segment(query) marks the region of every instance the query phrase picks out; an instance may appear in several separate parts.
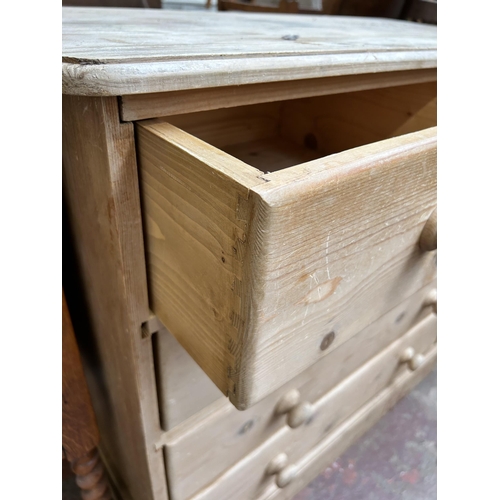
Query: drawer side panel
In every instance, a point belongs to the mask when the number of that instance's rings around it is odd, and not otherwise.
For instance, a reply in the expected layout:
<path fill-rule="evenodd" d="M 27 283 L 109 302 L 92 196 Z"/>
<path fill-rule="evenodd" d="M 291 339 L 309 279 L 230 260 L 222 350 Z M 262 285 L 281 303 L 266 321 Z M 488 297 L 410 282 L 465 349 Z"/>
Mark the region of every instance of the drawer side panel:
<path fill-rule="evenodd" d="M 257 179 L 260 172 L 246 165 L 233 169 L 223 153 L 169 124 L 148 123 L 136 126 L 146 244 L 146 252 L 151 308 L 161 321 L 166 326 L 224 394 L 231 390 L 240 347 L 239 336 L 245 325 L 245 302 L 243 286 L 243 265 L 247 248 L 247 221 L 249 217 L 248 186 L 264 181 Z"/>

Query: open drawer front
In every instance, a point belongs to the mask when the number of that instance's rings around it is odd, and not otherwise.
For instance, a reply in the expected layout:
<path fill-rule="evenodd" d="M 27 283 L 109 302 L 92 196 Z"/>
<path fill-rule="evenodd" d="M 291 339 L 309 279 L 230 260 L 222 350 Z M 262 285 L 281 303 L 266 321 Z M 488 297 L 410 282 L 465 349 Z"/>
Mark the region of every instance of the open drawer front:
<path fill-rule="evenodd" d="M 324 356 L 435 278 L 436 253 L 422 250 L 419 245 L 422 229 L 436 207 L 436 84 L 427 83 L 203 112 L 137 123 L 137 142 L 143 204 L 151 309 L 239 410 L 251 406 Z"/>

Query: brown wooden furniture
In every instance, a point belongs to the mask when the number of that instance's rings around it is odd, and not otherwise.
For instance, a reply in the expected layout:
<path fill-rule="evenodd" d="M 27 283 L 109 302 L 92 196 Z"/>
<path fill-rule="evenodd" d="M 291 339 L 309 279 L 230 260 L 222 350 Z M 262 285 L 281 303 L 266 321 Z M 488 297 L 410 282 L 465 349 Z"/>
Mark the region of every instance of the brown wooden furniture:
<path fill-rule="evenodd" d="M 82 491 L 82 499 L 87 500 L 107 500 L 111 498 L 103 465 L 97 448 L 99 441 L 99 434 L 92 405 L 83 370 L 70 316 L 65 297 L 63 292 L 62 301 L 62 406 L 62 441 L 63 457 L 70 462 L 72 471 L 76 474 L 76 483 Z"/>
<path fill-rule="evenodd" d="M 62 6 L 89 7 L 110 7 L 133 8 L 161 8 L 161 0 L 62 0 Z"/>
<path fill-rule="evenodd" d="M 223 11 L 236 10 L 238 11 L 272 13 L 270 12 L 289 13 L 297 13 L 314 12 L 312 1 L 302 1 L 300 7 L 298 1 L 294 0 L 282 0 L 276 1 L 270 0 L 252 0 L 248 1 L 240 0 L 218 0 L 217 3 L 218 10 Z M 321 13 L 321 9 L 316 9 L 316 13 Z"/>
<path fill-rule="evenodd" d="M 436 27 L 391 20 L 319 16 L 228 13 L 65 9 L 63 29 L 63 153 L 65 193 L 94 347 L 91 387 L 102 437 L 102 451 L 122 497 L 137 500 L 250 500 L 289 499 L 347 447 L 432 369 L 436 358 Z"/>
<path fill-rule="evenodd" d="M 437 24 L 437 0 L 407 0 L 403 14 L 404 18 L 413 21 L 433 24 Z"/>

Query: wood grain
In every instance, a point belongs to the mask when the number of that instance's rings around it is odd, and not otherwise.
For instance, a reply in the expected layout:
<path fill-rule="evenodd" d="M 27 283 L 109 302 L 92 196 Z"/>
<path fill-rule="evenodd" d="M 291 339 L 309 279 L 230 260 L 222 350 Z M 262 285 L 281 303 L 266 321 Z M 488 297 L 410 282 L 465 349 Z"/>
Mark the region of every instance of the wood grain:
<path fill-rule="evenodd" d="M 162 326 L 154 339 L 156 352 L 155 361 L 157 374 L 158 392 L 160 403 L 160 410 L 162 418 L 162 428 L 167 431 L 172 429 L 218 400 L 228 401 L 223 394 L 170 333 Z"/>
<path fill-rule="evenodd" d="M 210 111 L 142 122 L 138 126 L 139 154 L 146 225 L 149 281 L 153 311 L 239 410 L 251 406 L 318 360 L 321 342 L 332 330 L 336 337 L 335 348 L 431 281 L 435 275 L 434 254 L 423 255 L 418 246 L 420 231 L 436 204 L 436 128 L 413 131 L 435 123 L 435 83 L 428 83 L 300 100 Z M 342 133 L 346 124 L 359 133 L 347 142 Z M 264 174 L 240 159 L 266 167 L 273 172 Z M 326 154 L 331 155 L 295 165 L 295 161 Z M 280 143 L 283 138 L 294 146 L 290 149 Z M 345 146 L 350 149 L 334 154 Z"/>
<path fill-rule="evenodd" d="M 423 228 L 420 239 L 419 243 L 422 250 L 427 251 L 433 251 L 437 249 L 437 207 L 432 213 Z"/>
<path fill-rule="evenodd" d="M 429 313 L 423 306 L 427 296 L 434 285 L 430 284 L 399 305 L 337 349 L 251 408 L 242 412 L 237 410 L 226 400 L 218 400 L 210 406 L 163 435 L 157 446 L 166 446 L 167 463 L 172 491 L 192 492 L 211 482 L 286 425 L 288 418 L 289 404 L 284 412 L 280 409 L 290 393 L 295 393 L 291 406 L 316 401 L 338 384 L 417 324 L 425 320 Z"/>
<path fill-rule="evenodd" d="M 240 342 L 238 338 L 244 328 L 245 309 L 240 290 L 246 251 L 246 227 L 249 187 L 263 182 L 258 170 L 242 163 L 228 164 L 225 154 L 169 124 L 151 122 L 147 127 L 139 126 L 137 130 L 141 183 L 147 240 L 148 266 L 151 295 L 151 308 L 224 394 L 233 391 L 233 379 Z"/>
<path fill-rule="evenodd" d="M 325 335 L 334 330 L 337 346 L 369 324 L 384 312 L 432 280 L 435 275 L 434 255 L 420 252 L 418 241 L 423 225 L 436 205 L 436 130 L 423 131 L 361 147 L 263 176 L 268 182 L 252 189 L 252 195 L 257 195 L 249 245 L 256 241 L 251 272 L 247 279 L 260 298 L 259 307 L 255 308 L 252 326 L 240 365 L 239 399 L 256 400 L 317 360 L 317 347 Z M 278 359 L 286 359 L 288 363 L 279 363 Z M 245 381 L 251 381 L 247 391 Z"/>
<path fill-rule="evenodd" d="M 376 420 L 408 390 L 409 373 L 417 374 L 417 381 L 434 364 L 435 356 L 436 320 L 434 316 L 428 316 L 424 321 L 336 386 L 322 398 L 313 404 L 313 415 L 306 425 L 295 429 L 284 426 L 268 440 L 248 454 L 245 458 L 226 471 L 205 488 L 193 496 L 193 500 L 229 500 L 235 498 L 246 500 L 262 499 L 273 493 L 280 478 L 268 474 L 268 466 L 278 454 L 286 454 L 287 464 L 296 466 L 297 477 L 300 477 L 301 461 L 317 447 L 321 448 L 328 447 L 332 439 L 337 439 L 343 432 L 348 434 L 343 440 L 351 444 L 369 427 L 364 427 L 361 433 L 349 436 L 349 429 L 354 418 L 368 406 L 371 411 L 362 414 L 374 413 Z M 411 373 L 399 360 L 400 353 L 409 345 L 413 345 L 417 351 L 425 354 L 423 363 L 417 371 Z M 391 401 L 379 412 L 374 409 L 374 401 Z M 179 500 L 184 500 L 188 497 L 176 492 Z M 290 489 L 294 490 L 295 479 L 289 483 Z"/>
<path fill-rule="evenodd" d="M 65 195 L 68 205 L 69 219 L 90 322 L 89 336 L 94 344 L 94 359 L 89 361 L 88 380 L 101 433 L 103 458 L 123 498 L 140 498 L 146 500 L 167 500 L 167 493 L 163 457 L 148 445 L 161 435 L 155 385 L 151 340 L 142 338 L 141 325 L 149 316 L 137 172 L 132 124 L 119 123 L 118 106 L 115 98 L 92 98 L 63 96 L 63 174 Z"/>
<path fill-rule="evenodd" d="M 314 136 L 315 149 L 323 155 L 336 153 L 389 138 L 403 135 L 436 126 L 437 108 L 437 82 L 399 86 L 297 100 L 284 102 L 280 122 L 280 135 L 303 147 L 305 135 Z"/>
<path fill-rule="evenodd" d="M 123 121 L 134 121 L 172 115 L 276 101 L 341 93 L 419 83 L 437 81 L 437 70 L 427 69 L 400 71 L 385 73 L 359 74 L 333 77 L 312 78 L 303 80 L 264 83 L 248 85 L 182 90 L 170 92 L 126 95 L 122 96 L 120 102 L 121 117 Z"/>
<path fill-rule="evenodd" d="M 107 482 L 104 468 L 100 458 L 98 450 L 94 448 L 87 453 L 71 462 L 71 467 L 76 476 L 76 482 L 81 491 L 82 500 L 111 500 L 112 498 Z"/>
<path fill-rule="evenodd" d="M 118 95 L 137 94 L 307 79 L 356 74 L 436 68 L 436 27 L 395 20 L 302 15 L 284 16 L 277 14 L 204 12 L 202 16 L 192 12 L 142 9 L 131 10 L 115 9 L 67 8 L 63 9 L 63 92 L 69 94 L 96 95 Z"/>
<path fill-rule="evenodd" d="M 437 354 L 437 350 L 434 346 L 427 354 L 424 362 L 418 371 L 407 373 L 373 399 L 332 433 L 294 464 L 296 468 L 296 479 L 287 487 L 283 489 L 272 487 L 261 497 L 255 500 L 291 500 L 295 494 L 302 490 L 330 464 L 339 457 L 366 432 L 389 410 L 403 397 L 420 382 L 435 368 Z"/>
<path fill-rule="evenodd" d="M 72 461 L 85 455 L 96 447 L 99 441 L 99 433 L 80 357 L 78 346 L 76 341 L 70 316 L 65 297 L 63 292 L 62 299 L 62 444 L 64 456 L 68 461 Z"/>

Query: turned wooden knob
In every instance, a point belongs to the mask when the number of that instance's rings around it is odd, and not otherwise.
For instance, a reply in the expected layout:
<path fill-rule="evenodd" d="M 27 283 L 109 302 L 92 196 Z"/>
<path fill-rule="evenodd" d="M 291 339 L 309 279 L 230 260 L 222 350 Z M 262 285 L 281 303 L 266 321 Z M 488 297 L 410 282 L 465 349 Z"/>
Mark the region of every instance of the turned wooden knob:
<path fill-rule="evenodd" d="M 420 238 L 419 244 L 421 249 L 425 251 L 432 251 L 437 249 L 437 207 L 432 213 L 423 228 Z"/>
<path fill-rule="evenodd" d="M 402 363 L 406 363 L 410 370 L 413 371 L 417 370 L 423 363 L 425 358 L 422 354 L 416 354 L 414 347 L 407 347 L 403 352 L 400 359 Z"/>
<path fill-rule="evenodd" d="M 432 311 L 436 314 L 437 314 L 437 291 L 436 289 L 432 289 L 427 296 L 424 301 L 424 307 L 432 307 Z"/>
<path fill-rule="evenodd" d="M 278 474 L 280 472 L 285 468 L 288 462 L 288 456 L 284 453 L 279 453 L 275 458 L 271 460 L 266 469 L 266 473 L 270 475 Z"/>
<path fill-rule="evenodd" d="M 413 347 L 407 347 L 403 352 L 403 353 L 400 358 L 401 362 L 406 363 L 410 361 L 415 355 L 415 351 Z"/>
<path fill-rule="evenodd" d="M 412 357 L 410 361 L 409 360 L 408 365 L 411 371 L 414 371 L 418 369 L 423 364 L 425 357 L 421 354 L 416 354 L 416 355 Z"/>
<path fill-rule="evenodd" d="M 279 488 L 283 488 L 287 486 L 292 480 L 296 478 L 298 471 L 297 465 L 291 464 L 287 466 L 281 471 L 277 474 L 276 479 L 276 484 Z"/>
<path fill-rule="evenodd" d="M 297 389 L 293 389 L 282 396 L 282 397 L 278 402 L 275 408 L 276 414 L 284 414 L 288 412 L 294 408 L 300 401 L 300 393 Z"/>
<path fill-rule="evenodd" d="M 287 414 L 287 424 L 292 428 L 297 428 L 309 419 L 313 413 L 313 409 L 311 404 L 307 402 L 300 402 L 300 393 L 297 389 L 293 389 L 282 396 L 282 397 L 278 402 L 275 408 L 275 412 L 279 415 L 283 414 Z"/>
<path fill-rule="evenodd" d="M 297 405 L 288 412 L 287 419 L 287 424 L 293 429 L 298 427 L 308 420 L 312 416 L 313 410 L 312 406 L 309 402 L 305 402 Z"/>

